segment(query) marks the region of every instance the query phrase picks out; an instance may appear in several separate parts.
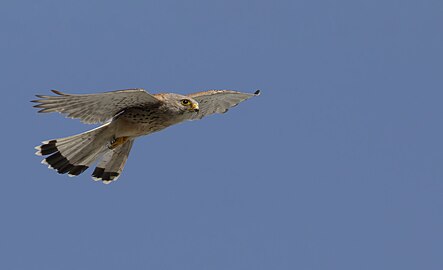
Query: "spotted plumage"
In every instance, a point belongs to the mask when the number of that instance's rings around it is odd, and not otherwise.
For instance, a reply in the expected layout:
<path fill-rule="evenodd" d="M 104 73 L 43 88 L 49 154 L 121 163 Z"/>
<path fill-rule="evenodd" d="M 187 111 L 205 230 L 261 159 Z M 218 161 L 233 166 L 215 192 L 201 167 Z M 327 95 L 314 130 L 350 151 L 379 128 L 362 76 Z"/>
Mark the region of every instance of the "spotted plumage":
<path fill-rule="evenodd" d="M 77 176 L 90 167 L 94 162 L 98 161 L 97 166 L 92 174 L 94 180 L 101 181 L 107 183 L 117 180 L 123 169 L 134 141 L 137 137 L 150 134 L 187 120 L 196 120 L 215 113 L 224 113 L 230 108 L 249 98 L 259 95 L 259 90 L 252 94 L 226 90 L 213 90 L 186 95 L 170 93 L 150 94 L 142 89 L 128 89 L 95 94 L 68 94 L 53 90 L 55 96 L 37 95 L 39 99 L 32 102 L 39 103 L 33 107 L 40 108 L 40 113 L 59 112 L 71 118 L 76 118 L 87 124 L 104 123 L 103 125 L 89 131 L 74 136 L 46 141 L 41 145 L 36 147 L 36 155 L 47 156 L 42 162 L 59 173 L 71 176 Z"/>

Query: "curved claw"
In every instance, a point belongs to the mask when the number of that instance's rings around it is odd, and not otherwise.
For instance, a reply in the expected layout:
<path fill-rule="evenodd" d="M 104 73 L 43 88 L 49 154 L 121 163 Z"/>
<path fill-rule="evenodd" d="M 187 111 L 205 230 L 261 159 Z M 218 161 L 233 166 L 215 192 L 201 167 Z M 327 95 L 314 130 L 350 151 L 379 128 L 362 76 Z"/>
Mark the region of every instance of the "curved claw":
<path fill-rule="evenodd" d="M 108 147 L 110 149 L 114 149 L 119 146 L 125 143 L 129 138 L 129 137 L 124 136 L 126 137 L 121 137 L 114 139 Z"/>

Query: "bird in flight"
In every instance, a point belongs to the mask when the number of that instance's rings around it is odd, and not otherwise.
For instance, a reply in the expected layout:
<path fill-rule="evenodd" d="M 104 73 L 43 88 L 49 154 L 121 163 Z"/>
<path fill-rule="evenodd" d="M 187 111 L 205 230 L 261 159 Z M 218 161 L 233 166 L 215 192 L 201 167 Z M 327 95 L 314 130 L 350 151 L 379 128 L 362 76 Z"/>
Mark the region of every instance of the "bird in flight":
<path fill-rule="evenodd" d="M 36 155 L 47 156 L 42 162 L 62 175 L 66 173 L 70 176 L 76 176 L 82 173 L 98 160 L 97 166 L 92 174 L 93 179 L 107 184 L 118 179 L 123 169 L 134 141 L 138 137 L 150 134 L 187 120 L 196 120 L 215 113 L 224 113 L 241 102 L 260 94 L 259 90 L 252 94 L 228 90 L 212 90 L 185 95 L 170 93 L 151 94 L 143 89 L 128 89 L 94 94 L 68 94 L 55 90 L 51 90 L 56 96 L 40 95 L 35 95 L 40 99 L 31 101 L 39 103 L 33 107 L 40 108 L 39 113 L 59 112 L 70 118 L 76 118 L 87 124 L 104 123 L 103 125 L 83 133 L 63 138 L 49 140 L 36 147 Z"/>

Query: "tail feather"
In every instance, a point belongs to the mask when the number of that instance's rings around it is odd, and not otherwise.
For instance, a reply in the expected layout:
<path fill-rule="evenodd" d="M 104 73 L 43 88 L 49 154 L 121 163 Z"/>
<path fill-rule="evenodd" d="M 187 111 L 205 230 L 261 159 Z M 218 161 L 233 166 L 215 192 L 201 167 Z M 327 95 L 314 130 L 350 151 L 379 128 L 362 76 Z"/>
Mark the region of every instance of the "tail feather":
<path fill-rule="evenodd" d="M 76 164 L 80 164 L 87 165 L 88 167 L 106 150 L 107 146 L 105 142 L 103 142 L 99 144 L 98 142 L 93 142 L 95 143 L 90 143 L 84 147 L 82 148 L 79 147 L 78 149 L 67 156 L 71 163 Z"/>
<path fill-rule="evenodd" d="M 109 149 L 103 154 L 102 158 L 95 169 L 92 175 L 95 181 L 101 181 L 106 184 L 108 184 L 113 181 L 116 181 L 120 175 L 128 158 L 134 140 L 130 139 L 125 143 L 118 147 L 114 149 Z"/>
<path fill-rule="evenodd" d="M 79 175 L 83 172 L 107 149 L 107 145 L 111 138 L 111 134 L 109 134 L 107 125 L 102 126 L 97 128 L 74 136 L 46 141 L 40 146 L 36 147 L 37 151 L 36 154 L 42 156 L 48 156 L 41 163 L 47 164 L 49 168 L 55 169 L 58 173 L 63 174 L 67 173 L 71 176 Z"/>

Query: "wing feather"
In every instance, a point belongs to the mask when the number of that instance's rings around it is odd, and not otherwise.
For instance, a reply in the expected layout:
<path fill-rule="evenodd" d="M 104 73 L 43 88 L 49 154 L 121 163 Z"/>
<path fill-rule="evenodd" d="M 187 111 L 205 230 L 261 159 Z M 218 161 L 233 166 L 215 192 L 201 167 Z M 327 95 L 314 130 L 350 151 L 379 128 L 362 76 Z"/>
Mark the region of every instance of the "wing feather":
<path fill-rule="evenodd" d="M 109 120 L 122 110 L 128 107 L 134 107 L 147 105 L 160 102 L 157 98 L 142 89 L 127 89 L 95 94 L 68 94 L 55 90 L 51 91 L 57 95 L 55 96 L 41 95 L 35 95 L 40 99 L 31 101 L 39 103 L 33 107 L 41 108 L 40 113 L 58 112 L 67 115 L 67 117 L 80 119 L 82 122 L 90 124 L 95 123 L 102 123 Z"/>
<path fill-rule="evenodd" d="M 194 119 L 200 119 L 206 116 L 217 113 L 223 113 L 228 112 L 229 108 L 237 106 L 240 103 L 252 97 L 257 96 L 261 93 L 259 90 L 252 94 L 228 90 L 211 90 L 207 91 L 195 93 L 188 95 L 199 103 L 199 107 L 200 111 L 195 115 Z"/>

